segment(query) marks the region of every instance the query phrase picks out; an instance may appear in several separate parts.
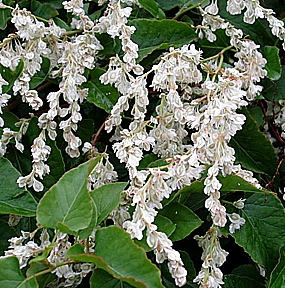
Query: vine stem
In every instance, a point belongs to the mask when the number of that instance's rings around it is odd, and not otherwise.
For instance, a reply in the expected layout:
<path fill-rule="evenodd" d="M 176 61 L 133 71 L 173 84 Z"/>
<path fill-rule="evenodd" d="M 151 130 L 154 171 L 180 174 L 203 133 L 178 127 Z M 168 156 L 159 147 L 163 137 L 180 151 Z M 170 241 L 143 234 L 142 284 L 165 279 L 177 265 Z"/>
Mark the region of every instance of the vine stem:
<path fill-rule="evenodd" d="M 95 135 L 94 139 L 92 143 L 93 148 L 94 147 L 98 139 L 98 138 L 102 131 L 105 126 L 105 122 L 107 121 L 110 116 L 108 116 L 99 129 Z"/>

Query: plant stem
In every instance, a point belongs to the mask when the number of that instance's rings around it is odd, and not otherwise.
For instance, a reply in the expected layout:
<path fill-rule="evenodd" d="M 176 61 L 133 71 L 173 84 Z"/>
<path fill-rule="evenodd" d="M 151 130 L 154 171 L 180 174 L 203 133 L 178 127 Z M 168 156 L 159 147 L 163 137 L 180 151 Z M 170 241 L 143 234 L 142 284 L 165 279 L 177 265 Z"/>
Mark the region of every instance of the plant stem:
<path fill-rule="evenodd" d="M 173 20 L 177 20 L 178 19 L 183 15 L 189 11 L 203 4 L 206 0 L 202 0 L 200 3 L 193 5 L 189 7 L 184 10 L 178 12 L 175 16 L 174 18 L 173 16 Z"/>
<path fill-rule="evenodd" d="M 22 283 L 22 284 L 32 279 L 37 277 L 51 272 L 57 268 L 61 266 L 67 265 L 68 264 L 72 264 L 76 262 L 73 260 L 69 260 L 64 262 L 59 263 L 55 266 L 46 270 L 42 271 L 39 272 L 25 279 Z"/>

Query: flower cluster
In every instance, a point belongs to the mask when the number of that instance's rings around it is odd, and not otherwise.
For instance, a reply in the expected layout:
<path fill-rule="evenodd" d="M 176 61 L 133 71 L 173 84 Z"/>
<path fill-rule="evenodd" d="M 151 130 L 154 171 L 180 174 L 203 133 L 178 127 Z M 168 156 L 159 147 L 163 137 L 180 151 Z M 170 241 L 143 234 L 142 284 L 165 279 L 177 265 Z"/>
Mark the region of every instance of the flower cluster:
<path fill-rule="evenodd" d="M 197 276 L 193 281 L 199 284 L 203 284 L 204 287 L 215 287 L 220 288 L 223 283 L 224 285 L 223 278 L 223 274 L 219 267 L 226 261 L 226 257 L 228 256 L 228 252 L 222 249 L 219 242 L 219 239 L 222 235 L 218 228 L 214 226 L 210 228 L 208 232 L 203 236 L 194 236 L 194 239 L 198 241 L 198 245 L 203 248 L 203 253 L 201 259 L 205 262 L 203 262 L 201 270 Z"/>
<path fill-rule="evenodd" d="M 36 192 L 40 192 L 44 189 L 44 185 L 34 177 L 39 177 L 41 180 L 45 174 L 49 174 L 50 170 L 49 166 L 43 162 L 47 161 L 49 155 L 51 151 L 51 149 L 45 142 L 46 138 L 45 134 L 45 130 L 43 129 L 39 136 L 35 138 L 33 144 L 31 148 L 32 158 L 33 156 L 33 161 L 32 169 L 31 173 L 26 176 L 22 176 L 18 178 L 17 182 L 20 188 L 21 187 L 33 187 L 33 188 Z"/>

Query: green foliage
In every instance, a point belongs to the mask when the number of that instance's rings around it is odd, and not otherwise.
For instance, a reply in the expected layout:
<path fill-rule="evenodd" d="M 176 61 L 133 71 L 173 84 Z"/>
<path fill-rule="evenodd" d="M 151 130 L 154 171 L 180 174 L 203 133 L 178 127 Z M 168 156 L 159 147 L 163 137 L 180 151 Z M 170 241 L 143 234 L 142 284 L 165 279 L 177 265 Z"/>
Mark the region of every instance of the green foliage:
<path fill-rule="evenodd" d="M 160 211 L 161 215 L 170 219 L 176 226 L 176 227 L 175 231 L 171 234 L 170 239 L 173 241 L 178 241 L 185 238 L 187 236 L 194 230 L 199 227 L 202 223 L 201 219 L 187 207 L 179 203 L 170 203 L 169 205 L 165 206 L 163 210 Z"/>
<path fill-rule="evenodd" d="M 181 46 L 188 43 L 192 42 L 197 36 L 193 29 L 188 25 L 184 23 L 168 19 L 162 20 L 136 19 L 129 22 L 136 27 L 136 31 L 132 36 L 132 40 L 140 46 L 138 62 L 156 50 L 167 49 L 171 46 Z"/>
<path fill-rule="evenodd" d="M 75 255 L 69 257 L 78 261 L 95 263 L 97 267 L 102 269 L 114 276 L 114 277 L 130 284 L 135 287 L 163 287 L 159 275 L 159 269 L 147 259 L 146 255 L 141 248 L 137 247 L 132 241 L 130 237 L 126 232 L 119 228 L 114 226 L 108 226 L 110 227 L 100 229 L 96 233 L 96 241 L 94 255 L 82 254 Z M 92 286 L 96 282 L 96 278 L 93 276 L 90 281 Z M 116 250 L 116 253 L 112 252 Z"/>
<path fill-rule="evenodd" d="M 0 192 L 1 190 L 0 199 L 0 214 L 13 214 L 27 216 L 34 216 L 36 211 L 36 207 L 37 203 L 31 194 L 26 189 L 20 188 L 16 182 L 20 175 L 20 174 L 11 164 L 8 160 L 4 158 L 0 158 Z"/>
<path fill-rule="evenodd" d="M 121 192 L 123 191 L 127 184 L 128 183 L 122 183 L 116 182 L 118 183 L 115 183 L 104 185 L 94 190 L 90 193 L 93 200 L 97 208 L 98 217 L 97 222 L 100 223 L 119 205 Z"/>
<path fill-rule="evenodd" d="M 4 258 L 0 259 L 0 283 L 2 287 L 17 288 L 37 288 L 39 287 L 37 282 L 36 282 L 35 278 L 31 278 L 30 280 L 25 279 L 20 269 L 18 259 L 15 257 L 7 257 L 9 258 Z"/>
<path fill-rule="evenodd" d="M 10 69 L 5 67 L 0 64 L 0 72 L 3 78 L 9 83 L 8 85 L 4 85 L 2 89 L 2 92 L 5 93 L 9 92 L 13 85 L 16 79 L 18 79 L 22 72 L 24 67 L 24 65 L 23 61 L 20 61 L 15 70 L 13 71 Z M 0 12 L 2 11 L 4 10 L 0 10 Z M 6 11 L 5 9 L 4 11 Z"/>
<path fill-rule="evenodd" d="M 46 227 L 51 228 L 58 229 L 64 232 L 68 231 L 72 231 L 76 232 L 88 227 L 92 218 L 92 204 L 90 196 L 87 189 L 87 175 L 98 162 L 100 158 L 96 158 L 81 165 L 69 171 L 63 175 L 56 185 L 53 186 L 43 197 L 39 203 L 37 210 L 37 221 Z"/>
<path fill-rule="evenodd" d="M 110 112 L 113 106 L 117 101 L 118 97 L 119 99 L 119 94 L 116 88 L 112 87 L 110 84 L 106 85 L 102 84 L 99 79 L 100 76 L 106 72 L 102 69 L 96 68 L 91 71 L 90 72 L 91 79 L 85 84 L 84 83 L 84 87 L 89 88 L 89 92 L 87 100 L 91 103 L 100 108 L 101 108 L 107 112 Z"/>
<path fill-rule="evenodd" d="M 240 214 L 246 221 L 242 229 L 236 231 L 232 236 L 235 239 L 236 243 L 243 247 L 245 251 L 249 254 L 254 261 L 265 268 L 266 274 L 268 277 L 276 264 L 279 256 L 279 249 L 284 245 L 285 229 L 285 214 L 284 209 L 279 199 L 274 194 L 268 193 L 254 193 L 246 199 L 245 205 L 244 209 L 240 210 Z"/>
<path fill-rule="evenodd" d="M 272 145 L 266 137 L 260 132 L 258 127 L 256 123 L 250 115 L 247 110 L 243 109 L 243 113 L 246 115 L 247 119 L 244 125 L 242 130 L 238 131 L 236 135 L 231 139 L 230 145 L 235 149 L 236 153 L 236 162 L 242 164 L 243 167 L 255 172 L 261 173 L 265 173 L 269 175 L 273 176 L 276 170 L 277 165 L 277 161 L 275 153 Z"/>
<path fill-rule="evenodd" d="M 283 287 L 285 284 L 285 248 L 283 245 L 280 250 L 280 257 L 278 263 L 272 272 L 272 273 L 270 276 L 269 284 L 268 287 L 273 288 Z"/>

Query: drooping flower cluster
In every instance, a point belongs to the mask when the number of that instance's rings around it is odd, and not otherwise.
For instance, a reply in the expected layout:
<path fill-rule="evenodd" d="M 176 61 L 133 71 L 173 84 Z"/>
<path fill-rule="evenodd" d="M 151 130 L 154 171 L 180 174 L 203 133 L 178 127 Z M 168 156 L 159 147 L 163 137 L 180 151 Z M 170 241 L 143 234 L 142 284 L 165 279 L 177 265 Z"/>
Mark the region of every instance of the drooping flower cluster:
<path fill-rule="evenodd" d="M 222 235 L 217 227 L 211 227 L 207 233 L 203 236 L 199 236 L 197 235 L 193 238 L 198 241 L 198 245 L 203 248 L 203 253 L 201 258 L 203 261 L 202 268 L 195 279 L 192 281 L 199 284 L 203 284 L 204 287 L 215 287 L 220 288 L 223 283 L 224 285 L 223 278 L 223 274 L 219 267 L 221 267 L 226 260 L 227 255 L 228 257 L 228 252 L 222 249 L 219 242 L 219 239 Z"/>
<path fill-rule="evenodd" d="M 34 177 L 39 177 L 42 181 L 44 174 L 49 174 L 50 170 L 49 166 L 43 162 L 46 162 L 51 151 L 51 148 L 44 142 L 46 141 L 45 130 L 43 129 L 39 136 L 35 138 L 33 144 L 31 148 L 32 158 L 33 158 L 32 163 L 33 161 L 32 169 L 31 173 L 26 176 L 22 176 L 18 178 L 17 182 L 20 188 L 21 187 L 33 187 L 33 189 L 37 192 L 41 192 L 44 188 L 43 184 Z"/>

